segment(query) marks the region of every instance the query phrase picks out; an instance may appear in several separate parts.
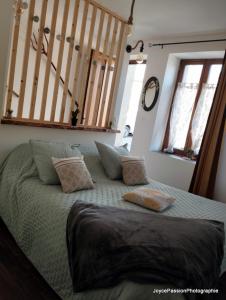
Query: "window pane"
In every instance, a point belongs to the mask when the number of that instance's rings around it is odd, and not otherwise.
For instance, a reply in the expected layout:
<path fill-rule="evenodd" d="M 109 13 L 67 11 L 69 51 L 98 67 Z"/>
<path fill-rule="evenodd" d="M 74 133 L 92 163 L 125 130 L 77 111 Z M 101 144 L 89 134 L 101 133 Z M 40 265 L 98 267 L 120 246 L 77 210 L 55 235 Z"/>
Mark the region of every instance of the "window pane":
<path fill-rule="evenodd" d="M 192 149 L 197 155 L 199 152 L 202 140 L 206 126 L 208 118 L 213 101 L 214 93 L 215 95 L 216 85 L 212 84 L 203 84 L 201 94 L 199 98 L 195 113 L 192 122 L 191 134 L 192 136 Z"/>
<path fill-rule="evenodd" d="M 200 147 L 211 107 L 216 87 L 222 67 L 221 63 L 215 63 L 210 66 L 208 77 L 205 83 L 204 82 L 200 82 L 203 71 L 206 62 L 201 60 L 199 64 L 192 64 L 191 62 L 185 65 L 181 82 L 178 84 L 174 98 L 170 120 L 168 144 L 166 151 L 172 151 L 176 149 L 184 150 L 188 134 L 189 127 L 197 93 L 198 90 L 201 90 L 201 94 L 199 98 L 195 113 L 192 120 L 192 126 L 191 130 L 192 140 L 192 148 L 196 154 L 199 152 Z"/>
<path fill-rule="evenodd" d="M 182 82 L 189 83 L 199 83 L 203 66 L 202 64 L 198 65 L 186 65 L 184 71 Z"/>
<path fill-rule="evenodd" d="M 193 84 L 179 83 L 176 92 L 173 105 L 170 121 L 170 126 L 169 143 L 168 150 L 172 152 L 174 148 L 183 150 L 185 145 L 187 135 L 191 118 L 191 116 L 198 88 L 198 84 Z"/>
<path fill-rule="evenodd" d="M 208 77 L 207 83 L 210 84 L 214 84 L 216 85 L 218 81 L 219 77 L 222 67 L 222 65 L 220 64 L 213 64 L 215 65 L 211 65 Z"/>
<path fill-rule="evenodd" d="M 208 79 L 206 84 L 203 84 L 201 93 L 195 113 L 193 118 L 192 125 L 192 132 L 191 130 L 192 138 L 192 149 L 194 150 L 195 154 L 198 154 L 201 146 L 201 144 L 205 130 L 210 111 L 212 105 L 215 92 L 222 66 L 221 64 L 213 64 L 215 65 L 211 65 L 210 70 L 208 75 Z"/>

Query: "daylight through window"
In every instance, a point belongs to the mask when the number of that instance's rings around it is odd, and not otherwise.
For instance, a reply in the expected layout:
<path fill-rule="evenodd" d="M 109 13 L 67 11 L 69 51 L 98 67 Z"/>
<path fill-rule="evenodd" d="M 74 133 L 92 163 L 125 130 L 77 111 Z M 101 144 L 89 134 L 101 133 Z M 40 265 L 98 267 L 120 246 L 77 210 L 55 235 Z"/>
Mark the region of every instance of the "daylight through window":
<path fill-rule="evenodd" d="M 197 155 L 199 151 L 213 100 L 222 65 L 222 59 L 216 59 L 206 60 L 182 60 L 180 65 L 169 118 L 163 146 L 163 150 L 166 152 L 172 153 L 184 156 L 188 156 L 189 152 L 193 156 Z"/>

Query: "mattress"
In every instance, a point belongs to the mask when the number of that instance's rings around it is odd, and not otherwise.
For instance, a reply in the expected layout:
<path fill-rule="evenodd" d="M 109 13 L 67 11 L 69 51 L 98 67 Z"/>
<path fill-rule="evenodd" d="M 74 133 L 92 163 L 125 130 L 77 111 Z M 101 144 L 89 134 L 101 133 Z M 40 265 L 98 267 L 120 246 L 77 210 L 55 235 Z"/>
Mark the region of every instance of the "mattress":
<path fill-rule="evenodd" d="M 87 165 L 95 182 L 95 189 L 66 194 L 63 193 L 60 186 L 43 185 L 39 179 L 36 168 L 32 158 L 31 149 L 27 143 L 16 148 L 7 158 L 0 169 L 0 214 L 22 250 L 44 278 L 63 300 L 80 300 L 85 299 L 89 300 L 112 299 L 126 300 L 141 299 L 156 299 L 157 295 L 153 293 L 153 288 L 168 288 L 172 285 L 142 284 L 125 281 L 113 288 L 96 290 L 83 293 L 73 294 L 68 262 L 66 240 L 66 222 L 71 207 L 77 199 L 98 204 L 124 208 L 146 212 L 152 214 L 153 212 L 122 200 L 123 194 L 134 189 L 134 187 L 125 186 L 121 181 L 112 181 L 105 176 L 97 155 L 90 152 L 88 148 L 83 150 Z M 148 187 L 163 191 L 176 198 L 176 203 L 169 209 L 163 212 L 164 215 L 217 220 L 226 223 L 226 204 L 200 197 L 191 194 L 155 181 L 151 181 Z M 172 294 L 166 299 L 184 299 L 180 294 Z M 226 271 L 226 257 L 224 256 L 222 267 L 222 271 Z"/>

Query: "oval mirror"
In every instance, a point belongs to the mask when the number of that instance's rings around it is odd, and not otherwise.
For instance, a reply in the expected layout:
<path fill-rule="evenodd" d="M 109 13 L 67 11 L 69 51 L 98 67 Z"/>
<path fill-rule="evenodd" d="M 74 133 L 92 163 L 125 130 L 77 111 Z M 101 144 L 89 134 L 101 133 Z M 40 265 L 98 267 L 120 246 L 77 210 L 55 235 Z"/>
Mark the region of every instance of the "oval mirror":
<path fill-rule="evenodd" d="M 142 96 L 142 106 L 145 111 L 149 111 L 153 109 L 157 101 L 159 93 L 159 82 L 157 78 L 156 77 L 153 77 L 149 78 L 145 85 L 143 89 Z"/>

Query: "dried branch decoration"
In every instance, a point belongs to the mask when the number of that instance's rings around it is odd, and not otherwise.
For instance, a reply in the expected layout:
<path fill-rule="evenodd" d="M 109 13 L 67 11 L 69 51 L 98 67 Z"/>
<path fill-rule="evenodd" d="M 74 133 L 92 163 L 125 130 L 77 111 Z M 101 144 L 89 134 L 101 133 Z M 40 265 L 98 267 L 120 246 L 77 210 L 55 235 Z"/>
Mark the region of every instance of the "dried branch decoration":
<path fill-rule="evenodd" d="M 41 54 L 47 57 L 48 55 L 48 51 L 49 43 L 48 39 L 46 35 L 46 33 L 44 33 L 45 44 L 44 42 L 42 43 Z M 34 32 L 33 33 L 33 38 L 31 38 L 31 43 L 32 47 L 36 52 L 37 50 L 37 45 L 38 43 L 37 38 Z M 56 72 L 56 67 L 53 61 L 51 61 L 51 65 L 55 72 Z M 65 82 L 61 75 L 60 77 L 60 80 L 63 85 L 65 84 Z M 68 88 L 68 93 L 70 97 L 72 97 L 72 93 Z M 75 103 L 78 108 L 78 105 L 77 100 Z"/>

